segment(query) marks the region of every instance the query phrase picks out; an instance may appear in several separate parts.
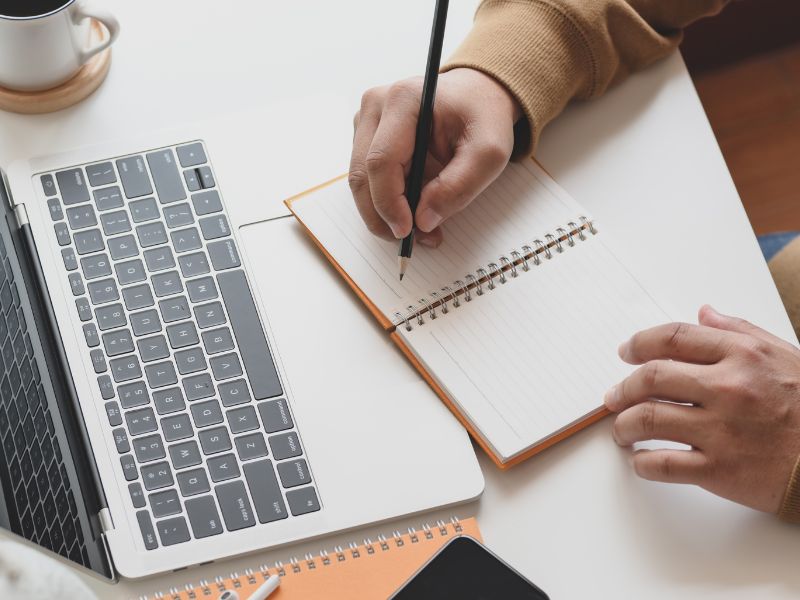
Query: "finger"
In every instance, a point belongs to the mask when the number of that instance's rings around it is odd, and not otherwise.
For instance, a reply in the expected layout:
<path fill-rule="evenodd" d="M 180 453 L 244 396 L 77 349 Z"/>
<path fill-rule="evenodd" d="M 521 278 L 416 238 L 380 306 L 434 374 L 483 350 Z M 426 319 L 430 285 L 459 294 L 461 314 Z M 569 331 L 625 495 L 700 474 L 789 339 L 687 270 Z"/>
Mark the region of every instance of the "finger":
<path fill-rule="evenodd" d="M 504 146 L 488 140 L 481 142 L 466 142 L 457 147 L 451 160 L 438 175 L 423 188 L 415 220 L 417 227 L 423 231 L 432 231 L 446 219 L 465 208 L 479 194 L 501 173 L 509 158 L 509 154 Z"/>
<path fill-rule="evenodd" d="M 633 364 L 642 364 L 648 361 L 658 359 L 671 359 L 700 364 L 711 364 L 719 361 L 726 356 L 734 340 L 733 336 L 718 329 L 684 323 L 669 323 L 638 332 L 620 346 L 619 355 L 626 362 Z"/>
<path fill-rule="evenodd" d="M 746 320 L 717 312 L 714 308 L 709 305 L 705 305 L 699 310 L 698 318 L 700 323 L 707 326 L 723 330 L 749 335 L 771 344 L 777 344 L 783 347 L 794 348 L 791 344 L 755 325 Z"/>
<path fill-rule="evenodd" d="M 704 382 L 707 377 L 709 367 L 666 360 L 653 360 L 639 368 L 621 382 L 610 389 L 604 397 L 605 407 L 614 412 L 621 412 L 635 405 L 653 398 L 702 405 L 713 399 L 713 394 Z"/>
<path fill-rule="evenodd" d="M 424 232 L 418 229 L 415 234 L 415 240 L 422 245 L 432 248 L 436 248 L 441 245 L 443 238 L 443 232 L 440 226 L 430 232 Z"/>
<path fill-rule="evenodd" d="M 629 446 L 636 442 L 652 440 L 664 440 L 682 443 L 695 447 L 703 448 L 709 429 L 705 409 L 650 400 L 643 402 L 623 411 L 616 417 L 613 428 L 613 437 L 619 446 Z"/>
<path fill-rule="evenodd" d="M 647 480 L 671 483 L 699 484 L 704 480 L 708 469 L 708 459 L 701 451 L 697 450 L 639 450 L 634 453 L 631 461 L 637 475 Z"/>

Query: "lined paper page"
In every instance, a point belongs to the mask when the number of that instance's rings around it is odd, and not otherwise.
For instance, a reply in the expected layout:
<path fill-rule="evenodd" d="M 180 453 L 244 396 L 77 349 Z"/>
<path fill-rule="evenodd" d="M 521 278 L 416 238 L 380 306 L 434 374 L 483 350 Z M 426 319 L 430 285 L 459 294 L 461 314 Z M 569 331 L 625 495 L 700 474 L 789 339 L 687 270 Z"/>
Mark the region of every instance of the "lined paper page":
<path fill-rule="evenodd" d="M 636 331 L 669 320 L 666 314 L 603 244 L 601 232 L 542 263 L 494 288 L 466 303 L 407 332 L 402 326 L 397 329 L 430 373 L 504 462 L 597 410 L 607 389 L 632 370 L 617 357 L 617 346 Z"/>
<path fill-rule="evenodd" d="M 398 278 L 397 254 L 399 242 L 387 242 L 372 235 L 366 228 L 356 208 L 347 182 L 343 179 L 297 200 L 291 205 L 297 216 L 384 315 L 396 322 L 393 315 L 430 294 L 499 258 L 554 231 L 584 214 L 580 206 L 532 161 L 510 164 L 499 178 L 465 210 L 444 223 L 444 243 L 438 248 L 433 250 L 416 243 L 410 268 L 401 284 Z"/>

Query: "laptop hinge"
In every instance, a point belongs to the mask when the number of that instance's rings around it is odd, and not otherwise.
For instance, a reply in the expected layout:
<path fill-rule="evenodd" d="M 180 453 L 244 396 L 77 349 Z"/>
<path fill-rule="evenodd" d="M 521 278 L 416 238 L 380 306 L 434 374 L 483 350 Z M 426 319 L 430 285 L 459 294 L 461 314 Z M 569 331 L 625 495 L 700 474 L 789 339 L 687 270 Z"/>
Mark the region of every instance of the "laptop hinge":
<path fill-rule="evenodd" d="M 21 229 L 25 225 L 30 223 L 28 218 L 27 211 L 23 203 L 18 203 L 20 204 L 13 205 L 13 212 L 17 223 L 17 227 Z"/>
<path fill-rule="evenodd" d="M 101 509 L 98 514 L 98 518 L 102 532 L 107 534 L 107 532 L 115 529 L 113 519 L 111 515 L 110 511 L 107 507 Z"/>

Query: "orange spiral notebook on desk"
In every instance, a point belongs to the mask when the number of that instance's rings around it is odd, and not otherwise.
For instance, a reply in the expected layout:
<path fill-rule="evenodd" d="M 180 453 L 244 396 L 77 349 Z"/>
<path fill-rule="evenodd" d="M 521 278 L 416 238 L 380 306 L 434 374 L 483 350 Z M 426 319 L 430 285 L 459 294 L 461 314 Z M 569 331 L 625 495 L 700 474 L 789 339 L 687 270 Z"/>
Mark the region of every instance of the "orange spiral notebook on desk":
<path fill-rule="evenodd" d="M 416 244 L 410 267 L 401 283 L 398 277 L 397 242 L 384 241 L 369 233 L 359 215 L 344 176 L 285 202 L 329 260 L 412 363 L 500 468 L 509 468 L 604 416 L 601 399 L 607 389 L 631 371 L 617 356 L 617 346 L 636 331 L 669 320 L 666 313 L 607 246 L 608 233 L 595 225 L 590 215 L 532 160 L 510 164 L 496 181 L 466 209 L 443 223 L 444 241 L 436 250 Z"/>
<path fill-rule="evenodd" d="M 277 563 L 274 567 L 262 566 L 258 571 L 248 570 L 241 574 L 235 573 L 226 578 L 219 577 L 212 581 L 203 581 L 139 599 L 178 600 L 216 600 L 224 590 L 234 590 L 244 600 L 270 576 L 280 575 L 281 586 L 270 596 L 270 600 L 385 600 L 393 593 L 449 540 L 462 534 L 481 540 L 477 522 L 473 517 L 462 521 L 454 518 L 448 523 L 441 521 L 433 526 L 425 526 L 420 530 L 410 529 L 405 533 L 395 532 L 389 536 L 381 536 L 376 540 L 365 539 L 362 544 L 351 543 L 347 548 L 336 547 L 332 552 L 323 552 L 315 556 L 307 555 L 301 559 L 293 558 L 287 563 Z"/>

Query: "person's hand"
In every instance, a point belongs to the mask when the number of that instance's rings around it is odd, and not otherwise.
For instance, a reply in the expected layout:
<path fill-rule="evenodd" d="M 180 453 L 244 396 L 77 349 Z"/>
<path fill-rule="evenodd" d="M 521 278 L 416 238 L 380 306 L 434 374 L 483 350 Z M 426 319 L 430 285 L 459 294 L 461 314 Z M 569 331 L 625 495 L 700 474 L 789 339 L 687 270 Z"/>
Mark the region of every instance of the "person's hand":
<path fill-rule="evenodd" d="M 514 142 L 514 125 L 521 115 L 518 103 L 504 87 L 492 78 L 476 70 L 460 68 L 439 76 L 434 110 L 433 125 L 426 168 L 426 179 L 416 213 L 417 242 L 437 247 L 443 237 L 439 226 L 444 220 L 464 208 L 500 174 L 510 157 Z M 402 238 L 411 233 L 412 217 L 405 195 L 405 183 L 413 153 L 422 86 L 420 77 L 369 90 L 363 95 L 361 107 L 354 120 L 354 140 L 348 180 L 360 215 L 371 232 L 387 239 Z"/>
<path fill-rule="evenodd" d="M 670 440 L 691 446 L 690 450 L 665 449 L 636 451 L 631 460 L 638 475 L 648 480 L 695 484 L 718 495 L 758 510 L 775 513 L 779 510 L 785 489 L 800 451 L 800 350 L 744 320 L 720 314 L 705 305 L 699 312 L 699 325 L 676 323 L 660 326 L 637 333 L 620 347 L 619 354 L 627 363 L 644 365 L 606 393 L 605 405 L 617 414 L 613 434 L 618 445 L 625 446 L 644 440 Z"/>

